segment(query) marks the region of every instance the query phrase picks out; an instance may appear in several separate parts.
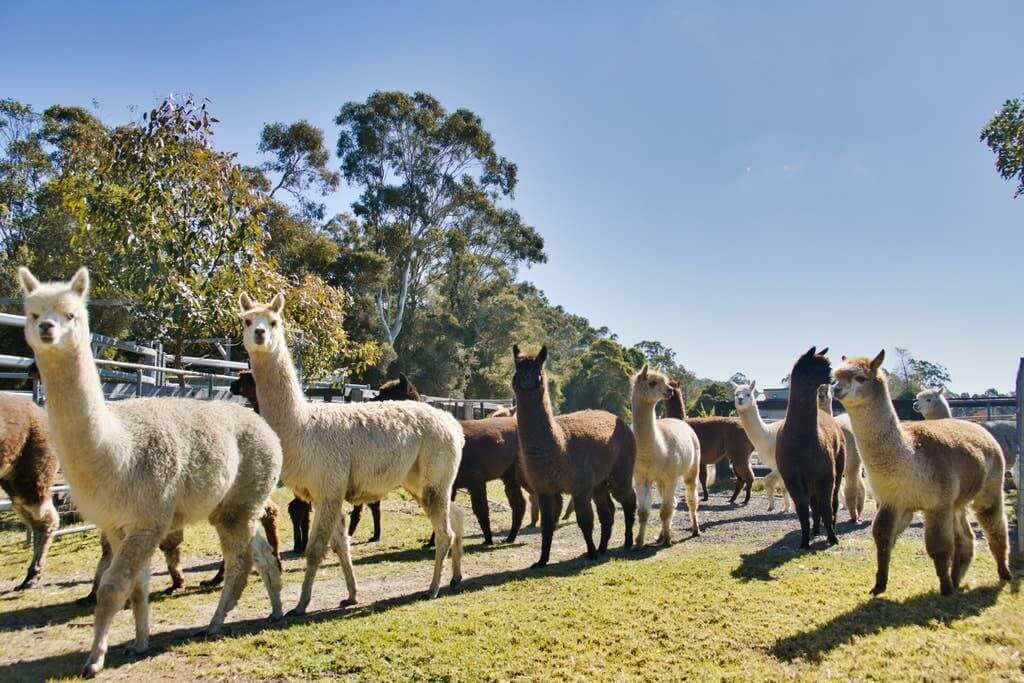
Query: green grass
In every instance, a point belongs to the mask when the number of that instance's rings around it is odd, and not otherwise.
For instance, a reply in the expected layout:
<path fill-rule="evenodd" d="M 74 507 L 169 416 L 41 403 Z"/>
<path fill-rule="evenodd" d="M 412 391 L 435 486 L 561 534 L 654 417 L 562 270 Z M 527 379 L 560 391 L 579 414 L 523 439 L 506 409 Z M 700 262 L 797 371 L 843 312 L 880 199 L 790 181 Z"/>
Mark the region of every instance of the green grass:
<path fill-rule="evenodd" d="M 544 571 L 524 570 L 536 558 L 538 535 L 525 535 L 523 544 L 483 551 L 476 539 L 469 541 L 464 586 L 431 602 L 418 599 L 429 575 L 429 555 L 418 549 L 428 526 L 406 499 L 392 498 L 385 507 L 383 547 L 356 545 L 356 576 L 372 596 L 363 607 L 347 615 L 323 605 L 305 618 L 265 627 L 266 600 L 257 581 L 251 582 L 236 613 L 231 616 L 236 635 L 208 641 L 187 639 L 184 624 L 201 625 L 211 614 L 217 593 L 197 591 L 154 601 L 154 653 L 131 663 L 116 655 L 108 660 L 108 675 L 134 677 L 433 679 L 470 680 L 621 678 L 785 680 L 800 679 L 1024 679 L 1024 602 L 1015 583 L 997 584 L 992 560 L 980 542 L 965 592 L 942 598 L 919 536 L 903 538 L 894 555 L 889 593 L 875 600 L 867 595 L 874 572 L 874 550 L 864 530 L 844 537 L 839 547 L 804 554 L 791 548 L 795 520 L 768 523 L 747 537 L 716 540 L 714 528 L 701 540 L 678 543 L 668 550 L 625 557 L 617 552 L 608 560 L 593 565 L 575 558 L 578 534 L 573 524 L 564 525 L 555 537 L 573 547 Z M 63 579 L 88 576 L 96 554 L 94 537 L 58 541 L 47 570 L 49 580 L 39 591 L 0 601 L 0 678 L 70 675 L 80 667 L 90 635 L 91 615 L 65 605 L 88 587 L 60 585 Z M 0 586 L 19 577 L 26 556 L 17 533 L 0 536 L 10 558 L 0 571 Z M 212 532 L 194 530 L 188 535 L 187 565 L 217 559 Z M 315 595 L 333 604 L 344 595 L 338 567 L 333 559 L 318 579 Z M 286 560 L 286 607 L 293 603 L 301 573 L 301 560 Z M 3 615 L 12 608 L 35 620 L 16 628 Z M 117 643 L 129 639 L 130 619 L 127 611 L 118 621 Z M 366 515 L 357 540 L 370 534 L 370 518 Z M 507 527 L 507 515 L 495 514 L 496 529 Z M 154 590 L 165 586 L 166 577 L 154 577 Z M 612 546 L 622 542 L 619 525 Z M 189 573 L 190 586 L 202 575 Z M 395 591 L 396 581 L 412 587 Z M 679 515 L 675 527 L 688 523 Z"/>

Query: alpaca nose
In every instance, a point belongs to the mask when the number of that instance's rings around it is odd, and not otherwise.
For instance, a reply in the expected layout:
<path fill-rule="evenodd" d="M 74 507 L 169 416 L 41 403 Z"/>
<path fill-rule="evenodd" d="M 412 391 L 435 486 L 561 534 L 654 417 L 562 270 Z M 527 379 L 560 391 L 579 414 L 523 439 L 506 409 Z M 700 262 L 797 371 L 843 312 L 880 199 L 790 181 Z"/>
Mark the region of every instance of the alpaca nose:
<path fill-rule="evenodd" d="M 262 343 L 265 339 L 266 333 L 265 329 L 261 328 L 257 328 L 254 332 L 254 338 L 258 343 Z"/>
<path fill-rule="evenodd" d="M 55 326 L 55 323 L 51 321 L 41 321 L 38 325 L 38 330 L 41 336 L 47 337 L 52 336 L 53 331 Z"/>

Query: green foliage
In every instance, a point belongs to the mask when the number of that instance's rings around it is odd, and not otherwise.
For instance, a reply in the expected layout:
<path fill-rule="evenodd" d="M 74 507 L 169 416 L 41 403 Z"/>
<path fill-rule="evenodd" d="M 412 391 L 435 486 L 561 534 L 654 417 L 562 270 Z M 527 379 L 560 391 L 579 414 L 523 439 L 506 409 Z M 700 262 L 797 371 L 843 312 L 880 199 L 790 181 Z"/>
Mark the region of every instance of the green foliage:
<path fill-rule="evenodd" d="M 665 373 L 672 379 L 678 382 L 684 401 L 691 396 L 696 396 L 705 382 L 698 379 L 696 375 L 676 360 L 676 352 L 658 341 L 649 341 L 645 340 L 634 345 L 633 349 L 642 353 L 649 364 Z"/>
<path fill-rule="evenodd" d="M 942 365 L 928 361 L 914 358 L 910 351 L 904 348 L 896 347 L 894 351 L 894 364 L 889 370 L 889 377 L 890 391 L 894 398 L 914 398 L 917 393 L 926 388 L 938 388 L 947 387 L 951 382 L 951 377 L 947 369 Z"/>
<path fill-rule="evenodd" d="M 734 389 L 729 385 L 724 383 L 714 382 L 703 387 L 700 393 L 692 403 L 687 407 L 687 415 L 702 416 L 709 416 L 715 414 L 715 406 L 717 402 L 724 401 L 732 402 L 734 398 Z"/>
<path fill-rule="evenodd" d="M 996 169 L 1000 176 L 1006 180 L 1017 181 L 1014 197 L 1024 194 L 1024 99 L 1013 98 L 1006 101 L 998 113 L 985 125 L 980 134 L 980 138 L 996 156 Z"/>
<path fill-rule="evenodd" d="M 577 366 L 568 377 L 564 387 L 564 398 L 561 405 L 562 413 L 588 409 L 606 410 L 628 421 L 632 420 L 630 392 L 630 381 L 632 373 L 638 369 L 630 361 L 630 355 L 623 346 L 610 339 L 598 339 L 580 359 Z"/>
<path fill-rule="evenodd" d="M 264 126 L 258 150 L 271 156 L 258 170 L 263 173 L 278 177 L 274 184 L 268 180 L 264 186 L 272 199 L 279 190 L 289 194 L 297 204 L 302 216 L 319 220 L 323 218 L 325 206 L 308 196 L 311 190 L 323 196 L 337 189 L 340 183 L 340 174 L 328 168 L 331 157 L 325 143 L 323 131 L 303 119 L 289 125 L 278 122 Z"/>

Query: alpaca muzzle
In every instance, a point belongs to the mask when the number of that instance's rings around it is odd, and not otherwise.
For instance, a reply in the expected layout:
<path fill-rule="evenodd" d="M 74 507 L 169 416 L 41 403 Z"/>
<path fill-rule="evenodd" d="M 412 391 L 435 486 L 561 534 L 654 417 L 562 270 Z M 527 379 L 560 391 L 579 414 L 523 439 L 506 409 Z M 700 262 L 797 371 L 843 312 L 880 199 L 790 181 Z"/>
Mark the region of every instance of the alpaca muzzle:
<path fill-rule="evenodd" d="M 37 328 L 39 339 L 46 343 L 51 343 L 55 341 L 54 330 L 55 324 L 51 321 L 43 321 L 39 323 Z"/>

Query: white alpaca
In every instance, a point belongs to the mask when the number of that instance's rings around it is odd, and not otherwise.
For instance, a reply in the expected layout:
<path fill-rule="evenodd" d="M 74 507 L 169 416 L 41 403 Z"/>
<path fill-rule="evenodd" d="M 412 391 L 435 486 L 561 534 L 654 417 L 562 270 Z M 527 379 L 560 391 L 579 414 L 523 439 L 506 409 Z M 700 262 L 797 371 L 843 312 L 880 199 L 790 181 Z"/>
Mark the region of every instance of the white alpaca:
<path fill-rule="evenodd" d="M 844 503 L 853 523 L 858 523 L 862 517 L 867 494 L 867 489 L 863 472 L 862 461 L 857 445 L 850 418 L 847 412 L 833 417 L 844 434 L 846 446 L 846 455 L 844 467 L 843 486 Z M 828 414 L 833 415 L 833 397 L 830 385 L 822 385 L 818 391 L 818 398 L 819 408 Z"/>
<path fill-rule="evenodd" d="M 783 512 L 788 513 L 790 508 L 790 500 L 781 476 L 778 471 L 775 458 L 776 437 L 784 421 L 778 421 L 769 425 L 761 418 L 755 396 L 756 381 L 747 386 L 740 386 L 735 389 L 734 402 L 742 425 L 748 437 L 754 446 L 762 464 L 772 469 L 771 473 L 765 477 L 763 481 L 769 502 L 768 511 L 774 511 L 776 488 L 780 488 L 783 502 Z"/>
<path fill-rule="evenodd" d="M 657 484 L 661 500 L 660 512 L 662 531 L 657 541 L 667 547 L 671 542 L 671 524 L 676 502 L 675 488 L 679 479 L 683 479 L 691 521 L 691 529 L 694 536 L 699 535 L 697 486 L 700 464 L 700 444 L 695 432 L 685 421 L 672 418 L 656 419 L 655 409 L 658 402 L 670 398 L 674 391 L 663 374 L 649 370 L 646 365 L 633 379 L 632 397 L 633 429 L 636 437 L 637 451 L 634 474 L 637 492 L 639 527 L 635 548 L 643 548 L 646 527 L 652 506 L 652 482 Z"/>
<path fill-rule="evenodd" d="M 452 550 L 452 586 L 461 582 L 462 512 L 449 502 L 464 443 L 463 430 L 451 415 L 420 402 L 406 401 L 341 404 L 308 402 L 302 392 L 286 340 L 282 315 L 284 296 L 279 293 L 270 304 L 259 304 L 243 293 L 240 301 L 244 323 L 243 343 L 249 354 L 261 413 L 281 439 L 284 455 L 282 479 L 300 497 L 313 503 L 315 513 L 306 553 L 306 569 L 299 603 L 289 614 L 304 614 L 311 599 L 313 582 L 330 544 L 339 556 L 349 593 L 342 606 L 356 604 L 356 587 L 345 524 L 344 501 L 359 505 L 377 501 L 401 485 L 420 503 L 432 523 L 436 539 L 434 572 L 429 591 L 430 597 L 437 597 L 445 556 Z"/>
<path fill-rule="evenodd" d="M 90 335 L 85 300 L 89 282 L 87 270 L 81 268 L 70 282 L 40 284 L 26 268 L 19 268 L 19 277 L 25 296 L 26 338 L 33 351 L 47 392 L 50 439 L 78 510 L 105 533 L 115 554 L 98 588 L 92 648 L 82 675 L 93 676 L 103 667 L 112 620 L 130 595 L 135 623 L 134 652 L 147 650 L 149 631 L 149 562 L 161 539 L 187 525 L 207 520 L 217 529 L 226 565 L 226 578 L 217 609 L 207 629 L 215 635 L 244 589 L 254 558 L 272 603 L 272 618 L 280 618 L 280 568 L 268 543 L 256 534 L 264 504 L 276 484 L 282 464 L 281 447 L 272 430 L 250 410 L 227 402 L 161 398 L 139 399 L 105 403 L 98 373 L 90 349 Z"/>
<path fill-rule="evenodd" d="M 978 423 L 984 428 L 995 438 L 1003 452 L 1006 466 L 1016 486 L 1020 487 L 1018 469 L 1016 465 L 1017 455 L 1020 450 L 1020 438 L 1015 424 L 1007 421 L 986 421 Z M 926 420 L 952 418 L 951 409 L 942 389 L 927 389 L 917 393 L 914 409 L 920 413 Z"/>

